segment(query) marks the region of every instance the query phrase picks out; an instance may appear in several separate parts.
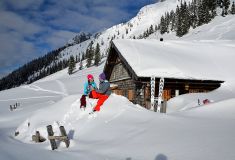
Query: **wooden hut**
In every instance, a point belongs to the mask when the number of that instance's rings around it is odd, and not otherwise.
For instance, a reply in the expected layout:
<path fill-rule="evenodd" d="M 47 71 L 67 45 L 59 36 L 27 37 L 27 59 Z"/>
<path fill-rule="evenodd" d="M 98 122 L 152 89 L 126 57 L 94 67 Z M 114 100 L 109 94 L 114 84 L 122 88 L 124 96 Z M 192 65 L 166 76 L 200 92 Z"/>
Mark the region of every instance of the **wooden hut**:
<path fill-rule="evenodd" d="M 164 79 L 164 88 L 162 96 L 163 100 L 168 100 L 173 97 L 183 94 L 189 93 L 208 92 L 220 87 L 222 80 L 218 80 L 206 78 L 202 78 L 198 75 L 204 75 L 199 73 L 194 73 L 195 64 L 190 64 L 196 59 L 191 59 L 192 62 L 184 62 L 185 59 L 190 59 L 186 54 L 190 54 L 187 48 L 180 45 L 177 52 L 177 42 L 174 46 L 174 42 L 168 43 L 155 40 L 114 40 L 111 44 L 104 70 L 109 81 L 113 84 L 117 85 L 117 88 L 113 92 L 119 95 L 122 95 L 126 97 L 135 104 L 139 104 L 149 109 L 150 107 L 150 80 L 151 76 L 155 76 L 155 97 L 158 97 L 159 81 L 162 76 Z M 204 58 L 207 58 L 202 56 L 202 65 L 206 62 Z M 182 59 L 182 63 L 180 60 L 182 55 L 186 56 Z M 200 55 L 195 56 L 200 58 Z"/>

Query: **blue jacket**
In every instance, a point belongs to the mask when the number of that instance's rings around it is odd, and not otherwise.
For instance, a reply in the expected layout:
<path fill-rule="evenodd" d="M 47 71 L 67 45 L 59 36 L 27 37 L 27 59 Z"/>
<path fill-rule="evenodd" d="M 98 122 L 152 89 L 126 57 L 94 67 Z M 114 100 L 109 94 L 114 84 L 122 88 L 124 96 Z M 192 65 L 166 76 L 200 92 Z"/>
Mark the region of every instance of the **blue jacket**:
<path fill-rule="evenodd" d="M 97 86 L 95 82 L 93 82 L 89 84 L 89 82 L 86 82 L 84 85 L 84 95 L 89 95 L 91 91 L 90 85 L 91 86 L 95 89 L 97 88 Z"/>

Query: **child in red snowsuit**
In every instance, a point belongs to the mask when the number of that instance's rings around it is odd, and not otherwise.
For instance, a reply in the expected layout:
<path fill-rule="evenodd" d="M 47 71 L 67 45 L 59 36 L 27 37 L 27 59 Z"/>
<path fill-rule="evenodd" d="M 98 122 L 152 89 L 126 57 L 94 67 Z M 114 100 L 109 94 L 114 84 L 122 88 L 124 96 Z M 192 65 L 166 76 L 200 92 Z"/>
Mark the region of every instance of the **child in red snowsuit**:
<path fill-rule="evenodd" d="M 93 89 L 91 93 L 93 98 L 98 99 L 97 105 L 94 107 L 93 112 L 100 111 L 101 104 L 102 105 L 105 101 L 106 100 L 107 100 L 111 93 L 110 87 L 110 83 L 106 80 L 106 77 L 104 73 L 101 73 L 99 76 L 100 83 L 99 85 L 99 89 Z"/>

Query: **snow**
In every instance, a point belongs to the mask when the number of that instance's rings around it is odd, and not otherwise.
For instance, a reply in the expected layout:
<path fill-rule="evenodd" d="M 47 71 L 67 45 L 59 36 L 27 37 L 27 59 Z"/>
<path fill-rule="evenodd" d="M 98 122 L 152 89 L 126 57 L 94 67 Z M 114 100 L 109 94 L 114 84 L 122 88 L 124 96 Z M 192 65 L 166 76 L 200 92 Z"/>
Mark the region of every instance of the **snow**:
<path fill-rule="evenodd" d="M 205 79 L 224 80 L 229 79 L 231 71 L 233 72 L 234 65 L 233 60 L 235 57 L 234 50 L 235 52 L 235 45 L 233 42 L 225 41 L 206 41 L 202 42 L 190 41 L 169 41 L 169 40 L 161 42 L 159 40 L 151 39 L 146 40 L 142 39 L 140 40 L 117 40 L 113 41 L 115 45 L 122 55 L 127 61 L 132 68 L 139 77 L 151 77 L 152 75 L 157 77 L 187 79 Z M 197 51 L 200 47 L 200 52 Z"/>
<path fill-rule="evenodd" d="M 177 160 L 188 159 L 196 160 L 205 158 L 209 160 L 220 159 L 233 159 L 235 156 L 233 149 L 235 140 L 234 136 L 235 132 L 234 128 L 235 98 L 229 98 L 206 105 L 196 106 L 192 105 L 184 109 L 185 105 L 166 114 L 160 114 L 146 110 L 139 106 L 133 104 L 123 97 L 112 94 L 102 107 L 96 118 L 89 118 L 88 114 L 96 103 L 97 100 L 88 99 L 87 111 L 80 111 L 80 99 L 82 92 L 82 85 L 85 80 L 86 74 L 93 70 L 93 74 L 97 81 L 98 74 L 103 70 L 103 64 L 101 66 L 78 71 L 71 76 L 66 74 L 67 69 L 32 84 L 0 92 L 0 136 L 1 150 L 0 159 L 32 159 L 32 155 L 36 159 L 81 159 L 85 160 L 94 159 L 115 159 L 119 160 L 124 159 L 157 159 L 164 158 Z M 52 125 L 56 135 L 59 135 L 59 125 L 64 125 L 69 137 L 71 141 L 71 146 L 67 149 L 63 143 L 59 143 L 59 148 L 55 151 L 51 151 L 48 140 L 40 144 L 36 144 L 31 141 L 31 137 L 37 129 L 43 137 L 47 137 L 46 126 L 50 124 Z M 8 109 L 10 104 L 20 101 L 21 105 L 17 110 L 10 112 Z M 198 97 L 187 95 L 188 97 L 178 96 L 178 100 L 188 100 L 193 103 L 192 97 Z M 224 98 L 231 93 L 221 92 Z M 14 137 L 15 130 L 21 133 L 16 137 Z M 212 98 L 219 94 L 210 93 Z M 225 85 L 220 90 L 227 90 Z M 59 73 L 64 76 L 58 76 Z M 181 103 L 177 101 L 176 105 Z M 59 81 L 62 83 L 55 83 Z"/>
<path fill-rule="evenodd" d="M 96 103 L 96 100 L 88 99 L 88 107 L 86 111 L 79 110 L 79 99 L 82 94 L 73 94 L 64 97 L 60 95 L 54 101 L 43 99 L 39 102 L 32 100 L 31 104 L 22 103 L 20 109 L 12 112 L 5 110 L 1 110 L 1 137 L 0 141 L 1 145 L 1 159 L 31 159 L 33 155 L 38 154 L 33 159 L 82 159 L 86 160 L 93 159 L 155 159 L 158 157 L 167 157 L 167 159 L 209 159 L 232 159 L 235 155 L 233 151 L 235 130 L 234 129 L 234 114 L 235 110 L 234 106 L 235 98 L 187 110 L 164 115 L 155 113 L 133 104 L 123 97 L 112 94 L 104 104 L 101 111 L 96 118 L 88 118 L 88 113 Z M 38 129 L 43 137 L 47 137 L 46 128 L 47 124 L 52 124 L 56 135 L 59 134 L 58 125 L 64 125 L 71 140 L 71 146 L 67 149 L 62 142 L 57 151 L 50 151 L 50 145 L 48 141 L 38 144 L 33 143 L 30 138 Z M 14 93 L 20 89 L 21 96 L 26 95 L 29 91 L 31 94 L 35 93 L 25 87 L 21 87 L 8 90 Z M 38 86 L 47 85 L 50 87 L 49 81 L 37 83 Z M 18 135 L 15 139 L 13 135 L 15 130 L 20 132 L 19 137 Z M 36 92 L 45 92 L 40 95 L 49 94 L 43 90 L 33 90 Z M 9 94 L 8 98 L 18 97 L 19 95 Z M 77 81 L 73 81 L 74 84 L 83 82 L 77 77 Z M 7 103 L 1 109 L 8 108 Z M 6 91 L 0 94 L 1 99 Z M 82 73 L 76 72 L 75 77 Z M 93 76 L 98 76 L 98 72 Z M 99 67 L 100 71 L 103 67 Z M 17 100 L 22 102 L 25 100 Z M 10 103 L 15 101 L 8 101 Z M 30 125 L 28 128 L 28 121 Z"/>
<path fill-rule="evenodd" d="M 156 32 L 149 36 L 148 39 L 160 39 L 161 36 L 165 41 L 170 40 L 182 40 L 189 41 L 187 40 L 201 41 L 205 41 L 212 40 L 210 41 L 220 40 L 224 40 L 233 41 L 234 44 L 235 42 L 234 43 L 235 31 L 235 17 L 232 15 L 227 15 L 226 17 L 218 16 L 213 19 L 210 23 L 206 24 L 205 24 L 194 29 L 191 28 L 189 32 L 189 33 L 182 37 L 181 38 L 177 37 L 175 32 L 171 32 L 168 34 L 161 35 L 159 32 Z"/>
<path fill-rule="evenodd" d="M 199 27 L 194 30 L 191 30 L 191 32 L 185 36 L 182 38 L 186 40 L 189 39 L 200 40 L 204 39 L 211 40 L 219 40 L 223 39 L 230 40 L 234 40 L 235 34 L 235 18 L 233 15 L 229 15 L 225 17 L 219 16 L 217 17 L 209 24 L 204 25 Z M 208 34 L 201 35 L 206 32 Z"/>
<path fill-rule="evenodd" d="M 87 110 L 82 112 L 79 108 L 83 87 L 87 74 L 93 74 L 98 83 L 98 75 L 103 71 L 104 61 L 100 66 L 77 70 L 73 75 L 68 75 L 66 69 L 44 78 L 29 85 L 25 85 L 0 92 L 0 160 L 27 160 L 32 159 L 39 160 L 43 159 L 58 160 L 68 159 L 95 160 L 176 160 L 196 160 L 201 159 L 212 160 L 231 159 L 235 158 L 234 148 L 235 144 L 235 117 L 235 88 L 234 61 L 234 17 L 230 16 L 224 18 L 217 17 L 214 21 L 195 30 L 191 30 L 189 34 L 181 39 L 175 39 L 173 35 L 168 35 L 168 39 L 161 43 L 157 40 L 146 40 L 134 41 L 130 40 L 116 41 L 117 45 L 123 45 L 124 55 L 131 48 L 137 48 L 134 54 L 130 53 L 130 65 L 136 67 L 137 74 L 142 75 L 144 71 L 148 74 L 154 72 L 146 67 L 152 66 L 162 67 L 166 64 L 170 67 L 160 76 L 173 76 L 185 77 L 217 79 L 225 81 L 219 89 L 209 93 L 197 93 L 178 96 L 168 101 L 167 114 L 161 114 L 146 110 L 140 106 L 132 104 L 124 97 L 112 94 L 104 104 L 95 118 L 89 118 L 88 114 L 97 101 L 93 99 L 87 99 Z M 47 137 L 46 128 L 51 123 L 56 135 L 59 135 L 58 125 L 64 125 L 72 145 L 67 149 L 64 144 L 60 142 L 58 150 L 51 151 L 49 141 L 37 144 L 31 141 L 32 134 L 38 129 L 43 137 Z M 109 42 L 105 39 L 112 35 L 109 29 L 94 42 L 105 40 L 105 44 L 101 47 L 104 53 Z M 159 60 L 151 58 L 147 64 L 140 63 L 144 58 L 137 52 L 145 50 L 146 55 L 159 56 Z M 142 9 L 155 7 L 169 3 L 169 6 L 178 3 L 177 0 L 168 0 L 160 4 L 151 5 Z M 75 54 L 83 50 L 72 46 L 65 53 Z M 17 102 L 21 105 L 14 111 L 9 111 L 9 106 Z M 201 101 L 207 98 L 212 102 L 206 105 L 198 105 L 197 100 Z M 158 53 L 152 52 L 152 49 L 163 51 Z M 14 132 L 19 130 L 19 135 L 15 137 Z M 84 47 L 89 41 L 80 44 Z M 126 41 L 129 46 L 121 43 Z M 118 27 L 114 25 L 113 32 Z M 138 60 L 132 59 L 138 55 Z M 152 34 L 152 38 L 159 39 Z M 147 15 L 147 10 L 142 16 Z M 229 26 L 230 32 L 226 32 Z M 137 31 L 137 20 L 135 25 Z M 201 59 L 202 55 L 206 59 Z M 126 25 L 117 25 L 121 27 Z"/>

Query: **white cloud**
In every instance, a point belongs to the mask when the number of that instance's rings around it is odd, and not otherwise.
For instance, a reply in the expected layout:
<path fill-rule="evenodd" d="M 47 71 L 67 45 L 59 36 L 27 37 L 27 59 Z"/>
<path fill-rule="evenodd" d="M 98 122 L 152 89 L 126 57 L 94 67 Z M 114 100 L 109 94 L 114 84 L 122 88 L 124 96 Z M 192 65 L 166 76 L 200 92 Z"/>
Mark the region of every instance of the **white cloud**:
<path fill-rule="evenodd" d="M 54 26 L 64 28 L 62 29 L 79 30 L 84 30 L 90 32 L 98 31 L 96 30 L 102 28 L 103 28 L 112 24 L 112 22 L 105 19 L 97 18 L 87 15 L 83 15 L 74 11 L 68 10 L 63 14 L 63 17 L 58 17 L 57 19 L 51 20 L 48 23 Z"/>
<path fill-rule="evenodd" d="M 126 19 L 131 17 L 132 16 L 129 12 L 125 12 L 122 10 L 117 8 L 106 6 L 94 6 L 90 8 L 86 7 L 85 9 L 84 4 L 80 6 L 82 9 L 79 8 L 76 12 L 75 10 L 64 9 L 59 12 L 57 9 L 59 8 L 57 7 L 56 7 L 48 12 L 44 12 L 45 16 L 52 16 L 55 18 L 53 18 L 49 20 L 48 21 L 49 24 L 55 27 L 60 27 L 65 30 L 66 29 L 68 29 L 76 31 L 84 30 L 88 32 L 95 32 L 99 30 L 101 30 L 105 28 L 110 27 L 115 24 L 120 23 L 120 20 Z M 64 16 L 59 16 L 55 17 L 56 15 L 55 13 L 59 13 Z M 89 10 L 88 14 L 82 12 L 88 12 Z"/>
<path fill-rule="evenodd" d="M 35 34 L 37 34 L 45 30 L 41 27 L 12 12 L 6 11 L 0 11 L 0 15 L 1 19 L 0 24 L 0 35 L 1 33 L 0 40 L 0 66 L 1 70 L 5 70 L 1 72 L 5 72 L 10 70 L 6 68 L 13 68 L 14 65 L 17 69 L 17 67 L 27 62 L 32 59 L 37 57 L 38 50 L 34 43 L 26 40 L 25 39 L 29 38 L 33 39 Z M 0 73 L 2 75 L 6 73 Z"/>
<path fill-rule="evenodd" d="M 11 67 L 17 64 L 24 64 L 41 53 L 41 55 L 46 53 L 49 48 L 55 49 L 64 45 L 69 39 L 73 38 L 76 34 L 75 32 L 83 31 L 90 32 L 96 32 L 118 23 L 123 20 L 128 19 L 135 15 L 127 9 L 128 7 L 142 5 L 148 1 L 154 1 L 152 0 L 120 0 L 116 1 L 106 0 L 67 0 L 63 1 L 59 0 L 0 0 L 0 45 L 0 75 Z"/>
<path fill-rule="evenodd" d="M 23 40 L 22 37 L 22 36 L 15 32 L 7 33 L 2 33 L 0 39 L 1 48 L 0 57 L 0 62 L 1 68 L 9 67 L 13 65 L 18 65 L 27 62 L 27 60 L 31 59 L 36 57 L 37 50 L 34 46 L 34 44 Z"/>
<path fill-rule="evenodd" d="M 13 12 L 5 11 L 0 11 L 0 15 L 1 19 L 0 24 L 0 30 L 4 30 L 2 29 L 9 30 L 13 30 L 20 33 L 21 34 L 25 36 L 33 35 L 34 34 L 39 32 L 43 30 L 43 28 L 33 23 L 28 20 L 26 20 L 22 17 L 18 15 Z"/>
<path fill-rule="evenodd" d="M 53 32 L 50 36 L 46 38 L 46 42 L 49 43 L 52 47 L 53 48 L 57 48 L 62 46 L 65 45 L 66 42 L 68 42 L 68 40 L 74 38 L 77 33 L 72 32 L 63 30 L 55 30 L 57 31 L 53 31 Z"/>

